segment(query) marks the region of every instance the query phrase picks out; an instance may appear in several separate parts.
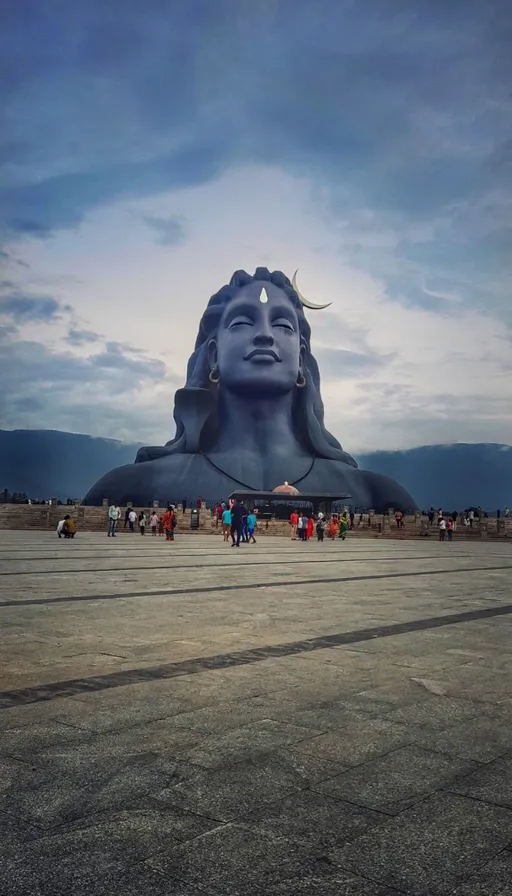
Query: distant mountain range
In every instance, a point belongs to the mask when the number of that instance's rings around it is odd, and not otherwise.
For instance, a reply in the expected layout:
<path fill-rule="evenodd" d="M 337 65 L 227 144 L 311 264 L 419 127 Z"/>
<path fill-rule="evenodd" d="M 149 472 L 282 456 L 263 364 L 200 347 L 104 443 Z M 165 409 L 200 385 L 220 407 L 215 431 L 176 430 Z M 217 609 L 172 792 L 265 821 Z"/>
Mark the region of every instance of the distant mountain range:
<path fill-rule="evenodd" d="M 412 495 L 422 508 L 433 506 L 460 510 L 472 505 L 492 511 L 512 504 L 512 446 L 489 443 L 471 444 L 458 443 L 447 445 L 431 445 L 403 451 L 377 452 L 356 456 L 360 467 L 388 475 L 398 480 Z M 82 498 L 97 479 L 114 467 L 133 462 L 139 444 L 51 430 L 0 430 L 0 488 L 13 492 L 23 492 L 33 498 Z"/>

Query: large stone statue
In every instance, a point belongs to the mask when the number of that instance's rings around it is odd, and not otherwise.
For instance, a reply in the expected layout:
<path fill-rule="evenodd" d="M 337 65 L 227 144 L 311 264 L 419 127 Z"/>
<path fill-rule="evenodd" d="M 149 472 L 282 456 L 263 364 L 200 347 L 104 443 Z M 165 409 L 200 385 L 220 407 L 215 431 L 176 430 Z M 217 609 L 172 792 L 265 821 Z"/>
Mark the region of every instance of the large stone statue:
<path fill-rule="evenodd" d="M 243 271 L 236 272 L 229 283 L 211 298 L 201 320 L 194 352 L 189 360 L 185 387 L 176 391 L 174 413 L 177 434 L 165 447 L 145 447 L 138 452 L 135 463 L 112 470 L 93 486 L 86 498 L 88 504 L 101 504 L 103 499 L 144 506 L 157 499 L 161 504 L 184 497 L 218 501 L 238 489 L 271 490 L 286 480 L 303 492 L 350 495 L 352 504 L 381 511 L 391 507 L 405 511 L 416 506 L 412 498 L 398 483 L 388 477 L 358 469 L 356 462 L 325 428 L 318 367 L 310 347 L 310 329 L 303 306 L 314 308 L 284 274 L 258 267 L 253 277 Z"/>

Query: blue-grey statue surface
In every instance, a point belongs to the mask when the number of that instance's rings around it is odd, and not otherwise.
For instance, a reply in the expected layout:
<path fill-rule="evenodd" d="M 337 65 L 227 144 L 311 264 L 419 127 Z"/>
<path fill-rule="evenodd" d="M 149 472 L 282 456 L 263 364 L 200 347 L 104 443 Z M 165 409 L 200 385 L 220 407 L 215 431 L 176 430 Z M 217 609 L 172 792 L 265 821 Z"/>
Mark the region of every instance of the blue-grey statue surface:
<path fill-rule="evenodd" d="M 224 498 L 236 489 L 271 490 L 287 480 L 302 492 L 351 495 L 350 504 L 382 511 L 391 507 L 405 511 L 415 508 L 415 502 L 403 487 L 388 477 L 359 469 L 355 461 L 325 428 L 319 369 L 310 347 L 311 330 L 303 306 L 313 307 L 283 273 L 258 268 L 253 277 L 242 270 L 235 273 L 230 282 L 211 298 L 201 320 L 194 351 L 188 363 L 185 386 L 176 392 L 174 411 L 176 436 L 163 447 L 149 447 L 140 449 L 134 463 L 110 471 L 93 486 L 86 497 L 87 504 L 101 504 L 103 499 L 144 506 L 157 499 L 163 505 L 184 495 L 213 501 Z"/>

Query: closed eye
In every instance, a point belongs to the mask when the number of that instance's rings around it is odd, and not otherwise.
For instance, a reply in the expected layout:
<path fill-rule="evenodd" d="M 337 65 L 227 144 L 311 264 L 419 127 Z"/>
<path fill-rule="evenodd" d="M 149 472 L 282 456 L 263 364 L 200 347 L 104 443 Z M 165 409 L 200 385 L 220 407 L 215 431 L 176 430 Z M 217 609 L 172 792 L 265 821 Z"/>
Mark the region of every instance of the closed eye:
<path fill-rule="evenodd" d="M 229 325 L 230 330 L 234 328 L 246 326 L 254 326 L 253 322 L 250 318 L 241 316 L 233 319 Z"/>
<path fill-rule="evenodd" d="M 284 318 L 279 318 L 274 320 L 272 324 L 273 327 L 278 327 L 289 331 L 294 333 L 294 328 L 292 324 Z"/>

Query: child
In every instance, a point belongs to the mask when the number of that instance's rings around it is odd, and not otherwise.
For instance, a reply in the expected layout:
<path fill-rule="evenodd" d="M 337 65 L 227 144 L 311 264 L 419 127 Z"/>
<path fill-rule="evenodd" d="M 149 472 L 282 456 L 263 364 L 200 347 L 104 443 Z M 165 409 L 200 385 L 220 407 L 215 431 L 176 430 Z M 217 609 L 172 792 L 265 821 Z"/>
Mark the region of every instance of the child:
<path fill-rule="evenodd" d="M 253 511 L 250 511 L 247 517 L 247 525 L 248 543 L 252 542 L 256 544 L 256 540 L 254 536 L 254 532 L 256 527 L 257 522 L 256 517 Z"/>
<path fill-rule="evenodd" d="M 159 521 L 158 515 L 157 515 L 155 511 L 154 510 L 150 517 L 149 522 L 151 528 L 152 536 L 156 536 L 157 534 L 157 529 Z"/>

